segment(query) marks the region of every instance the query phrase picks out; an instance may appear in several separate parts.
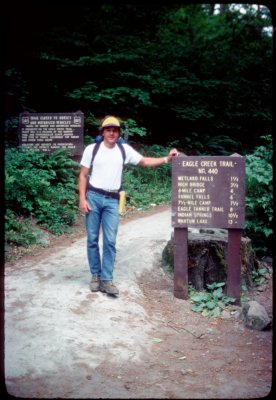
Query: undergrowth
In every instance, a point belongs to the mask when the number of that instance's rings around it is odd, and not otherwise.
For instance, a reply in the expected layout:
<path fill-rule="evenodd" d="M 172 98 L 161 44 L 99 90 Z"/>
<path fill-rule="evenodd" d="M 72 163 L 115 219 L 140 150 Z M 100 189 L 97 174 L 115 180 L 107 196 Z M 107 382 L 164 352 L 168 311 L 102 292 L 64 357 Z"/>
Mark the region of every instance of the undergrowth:
<path fill-rule="evenodd" d="M 192 311 L 199 313 L 206 317 L 217 317 L 221 315 L 221 313 L 229 304 L 234 303 L 236 299 L 225 295 L 223 291 L 223 287 L 226 286 L 224 282 L 215 283 L 207 284 L 208 290 L 196 291 L 193 286 L 189 285 L 189 299 L 192 303 Z"/>
<path fill-rule="evenodd" d="M 5 245 L 27 246 L 38 241 L 37 230 L 39 226 L 56 235 L 60 235 L 68 231 L 68 227 L 73 226 L 78 212 L 78 198 L 77 183 L 79 171 L 79 164 L 73 160 L 67 150 L 59 149 L 50 155 L 32 150 L 23 151 L 16 148 L 7 148 L 5 152 Z M 272 252 L 273 196 L 272 183 L 272 136 L 266 136 L 262 138 L 265 143 L 254 150 L 252 154 L 246 155 L 246 205 L 245 234 L 252 240 L 252 244 L 258 256 Z M 126 192 L 128 209 L 146 209 L 153 205 L 169 203 L 171 199 L 171 164 L 165 164 L 155 168 L 146 168 L 128 165 L 124 168 L 123 187 Z M 177 146 L 172 142 L 166 147 L 158 145 L 140 145 L 139 150 L 144 156 L 155 157 L 162 157 L 168 154 L 169 149 Z"/>

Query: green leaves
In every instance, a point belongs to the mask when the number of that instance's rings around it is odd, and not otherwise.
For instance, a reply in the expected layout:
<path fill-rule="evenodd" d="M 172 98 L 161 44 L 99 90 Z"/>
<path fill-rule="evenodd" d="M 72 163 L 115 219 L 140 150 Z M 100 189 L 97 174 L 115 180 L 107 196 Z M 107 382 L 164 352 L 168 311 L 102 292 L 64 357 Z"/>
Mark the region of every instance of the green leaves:
<path fill-rule="evenodd" d="M 136 100 L 135 107 L 148 106 L 152 105 L 149 92 L 138 88 L 134 88 L 122 86 L 118 86 L 114 88 L 100 89 L 91 82 L 87 82 L 84 86 L 67 93 L 67 96 L 71 98 L 79 99 L 83 98 L 93 103 L 103 103 L 105 100 L 114 104 L 124 104 L 127 100 L 131 98 Z"/>
<path fill-rule="evenodd" d="M 5 76 L 8 143 L 16 143 L 18 123 L 15 118 L 20 110 L 45 110 L 62 108 L 67 110 L 80 109 L 84 112 L 86 128 L 91 126 L 90 111 L 98 118 L 106 114 L 113 113 L 136 120 L 151 133 L 150 142 L 155 137 L 164 139 L 163 144 L 172 138 L 178 140 L 196 130 L 199 139 L 191 149 L 196 152 L 199 141 L 204 149 L 205 136 L 214 137 L 223 135 L 241 141 L 243 150 L 258 142 L 261 132 L 271 131 L 272 113 L 272 60 L 273 40 L 264 28 L 272 25 L 269 11 L 261 6 L 257 11 L 251 4 L 242 10 L 232 5 L 180 4 L 129 4 L 113 5 L 96 4 L 90 7 L 79 4 L 77 8 L 65 8 L 60 16 L 45 9 L 47 24 L 34 24 L 32 33 L 36 40 L 29 40 L 26 22 L 32 23 L 27 10 L 22 9 L 22 16 L 16 27 L 29 46 L 23 49 L 19 42 L 13 39 L 14 25 L 9 24 L 7 49 L 11 49 Z"/>
<path fill-rule="evenodd" d="M 126 127 L 127 125 L 129 137 L 133 137 L 135 135 L 142 137 L 146 136 L 146 128 L 139 126 L 138 125 L 136 121 L 130 118 L 124 122 L 124 126 Z"/>
<path fill-rule="evenodd" d="M 206 317 L 217 317 L 222 313 L 220 312 L 228 306 L 231 303 L 235 302 L 235 299 L 224 295 L 222 287 L 226 286 L 224 282 L 216 283 L 216 282 L 211 284 L 207 284 L 208 291 L 204 290 L 199 292 L 195 291 L 193 287 L 189 286 L 189 300 L 193 303 L 192 308 L 191 306 L 192 311 L 200 313 Z"/>
<path fill-rule="evenodd" d="M 77 183 L 78 163 L 72 160 L 68 152 L 64 149 L 60 149 L 53 153 L 48 155 L 33 150 L 23 151 L 16 149 L 6 149 L 5 160 L 5 196 L 7 213 L 6 214 L 6 240 L 15 242 L 19 244 L 25 243 L 28 244 L 30 240 L 35 240 L 29 229 L 23 228 L 21 221 L 22 217 L 26 218 L 35 217 L 39 224 L 56 234 L 61 234 L 74 222 L 77 209 Z"/>
<path fill-rule="evenodd" d="M 272 158 L 272 137 L 268 135 L 261 138 L 267 143 L 258 147 L 250 154 L 246 155 L 246 196 L 245 201 L 246 207 L 245 232 L 252 240 L 254 249 L 261 255 L 265 254 L 268 250 L 272 252 L 272 239 L 273 229 L 272 225 L 273 219 L 273 181 Z"/>
<path fill-rule="evenodd" d="M 261 267 L 256 270 L 253 270 L 252 273 L 253 280 L 254 284 L 262 285 L 271 275 L 270 271 L 266 268 L 265 267 Z"/>
<path fill-rule="evenodd" d="M 148 208 L 151 203 L 157 204 L 168 203 L 171 199 L 171 183 L 170 164 L 165 164 L 157 168 L 142 168 L 130 165 L 126 166 L 123 181 L 123 185 L 127 194 L 127 204 L 129 207 L 142 208 Z M 155 157 L 163 157 L 168 153 L 168 149 L 158 145 L 153 145 L 151 146 L 142 146 L 139 150 L 144 156 Z"/>

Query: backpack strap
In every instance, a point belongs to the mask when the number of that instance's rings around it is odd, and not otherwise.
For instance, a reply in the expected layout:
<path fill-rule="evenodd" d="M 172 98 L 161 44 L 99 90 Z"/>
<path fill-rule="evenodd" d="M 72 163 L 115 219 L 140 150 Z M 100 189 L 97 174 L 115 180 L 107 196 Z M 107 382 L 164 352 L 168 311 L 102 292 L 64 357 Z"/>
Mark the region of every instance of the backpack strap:
<path fill-rule="evenodd" d="M 122 154 L 123 162 L 124 165 L 126 159 L 126 155 L 124 147 L 122 144 L 122 142 L 117 142 L 118 147 L 119 147 Z"/>
<path fill-rule="evenodd" d="M 126 157 L 126 155 L 124 147 L 122 144 L 122 142 L 117 142 L 118 147 L 119 147 L 122 154 L 123 162 L 123 168 L 125 163 Z M 123 184 L 121 179 L 121 184 L 119 190 L 119 192 L 123 190 Z M 123 173 L 122 176 L 123 178 Z"/>
<path fill-rule="evenodd" d="M 91 176 L 93 164 L 94 159 L 99 149 L 101 142 L 96 142 L 92 152 L 92 156 L 89 170 L 88 176 Z"/>

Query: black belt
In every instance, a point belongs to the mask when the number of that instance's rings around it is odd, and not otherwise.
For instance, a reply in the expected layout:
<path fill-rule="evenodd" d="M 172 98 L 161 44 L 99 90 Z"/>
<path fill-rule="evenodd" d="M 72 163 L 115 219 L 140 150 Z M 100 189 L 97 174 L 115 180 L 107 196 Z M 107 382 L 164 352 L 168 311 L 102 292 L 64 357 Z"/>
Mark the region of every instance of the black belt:
<path fill-rule="evenodd" d="M 93 191 L 97 193 L 99 193 L 105 196 L 114 198 L 118 200 L 119 200 L 119 192 L 110 191 L 106 191 L 102 189 L 93 187 L 93 186 L 89 184 L 88 186 L 88 190 Z"/>

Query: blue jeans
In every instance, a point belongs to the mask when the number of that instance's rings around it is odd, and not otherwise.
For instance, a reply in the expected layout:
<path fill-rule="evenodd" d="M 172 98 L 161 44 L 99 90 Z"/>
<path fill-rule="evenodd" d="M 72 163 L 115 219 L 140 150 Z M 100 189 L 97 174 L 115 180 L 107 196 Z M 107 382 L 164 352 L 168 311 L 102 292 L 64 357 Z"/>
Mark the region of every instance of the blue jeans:
<path fill-rule="evenodd" d="M 87 193 L 87 199 L 92 209 L 86 216 L 87 246 L 87 253 L 90 271 L 92 275 L 96 275 L 102 280 L 113 280 L 113 272 L 116 254 L 116 240 L 119 222 L 118 200 L 89 190 Z M 100 255 L 99 240 L 100 227 L 102 227 L 103 242 L 102 259 Z"/>

